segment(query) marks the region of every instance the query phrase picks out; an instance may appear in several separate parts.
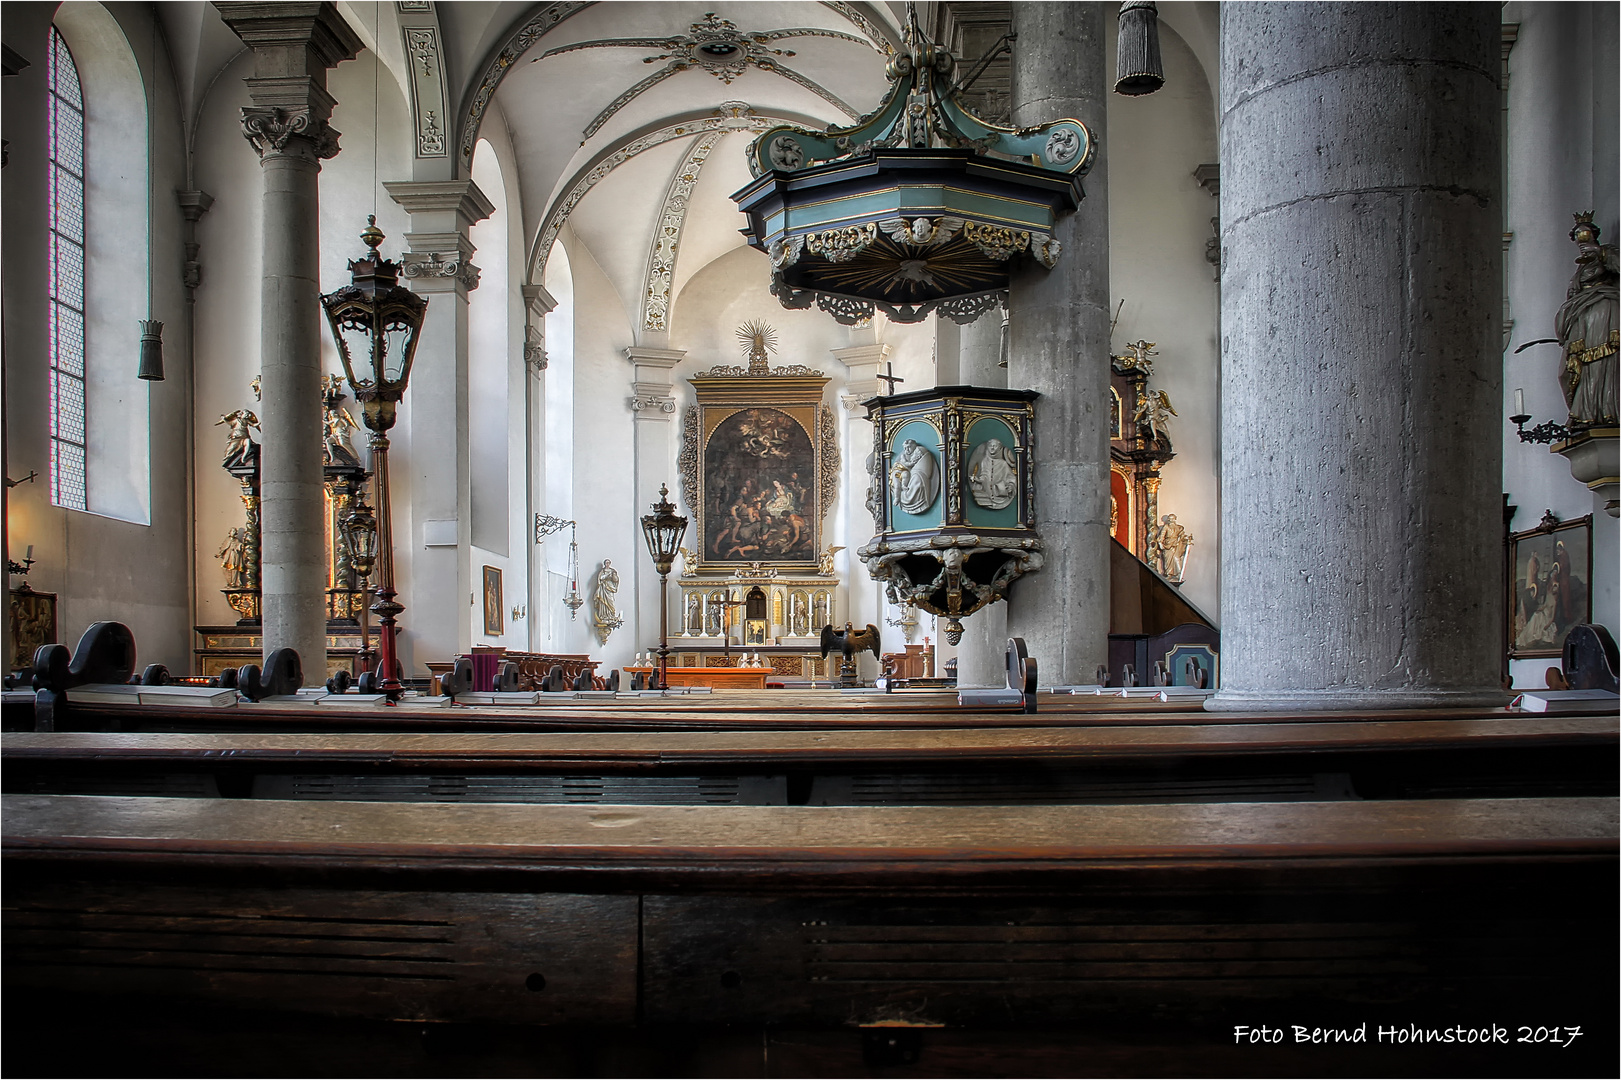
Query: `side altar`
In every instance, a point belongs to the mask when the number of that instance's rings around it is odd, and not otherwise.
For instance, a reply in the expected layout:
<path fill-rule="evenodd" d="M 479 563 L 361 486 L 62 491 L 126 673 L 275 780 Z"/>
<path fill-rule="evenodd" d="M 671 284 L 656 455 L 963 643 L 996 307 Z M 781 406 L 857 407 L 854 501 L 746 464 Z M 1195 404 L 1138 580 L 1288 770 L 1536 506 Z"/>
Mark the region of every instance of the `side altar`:
<path fill-rule="evenodd" d="M 760 652 L 774 674 L 792 678 L 827 678 L 819 646 L 821 627 L 838 622 L 846 607 L 833 559 L 841 547 L 823 544 L 824 521 L 837 497 L 840 465 L 836 418 L 823 397 L 829 378 L 803 365 L 771 366 L 769 357 L 776 349 L 776 332 L 762 322 L 749 322 L 736 331 L 748 357 L 746 365 L 719 365 L 691 377 L 697 403 L 685 410 L 679 467 L 683 499 L 694 520 L 691 548 L 680 548 L 683 566 L 668 629 L 672 668 L 736 667 L 738 651 Z"/>

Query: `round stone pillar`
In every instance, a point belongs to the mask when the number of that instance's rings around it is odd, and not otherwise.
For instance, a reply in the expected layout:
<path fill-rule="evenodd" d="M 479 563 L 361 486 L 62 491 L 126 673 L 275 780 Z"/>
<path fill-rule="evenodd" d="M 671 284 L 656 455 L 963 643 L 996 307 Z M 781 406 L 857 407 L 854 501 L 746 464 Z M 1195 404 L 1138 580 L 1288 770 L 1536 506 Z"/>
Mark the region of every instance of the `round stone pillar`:
<path fill-rule="evenodd" d="M 260 361 L 262 444 L 260 453 L 262 638 L 265 655 L 285 646 L 298 651 L 306 683 L 318 686 L 326 681 L 327 569 L 323 467 L 323 409 L 321 347 L 324 319 L 319 298 L 319 161 L 337 155 L 339 134 L 328 122 L 336 102 L 325 89 L 326 70 L 357 55 L 363 45 L 332 3 L 221 2 L 217 13 L 254 53 L 254 74 L 244 80 L 253 105 L 241 109 L 242 132 L 262 160 L 263 176 L 261 350 Z"/>
<path fill-rule="evenodd" d="M 1084 121 L 1099 141 L 1099 152 L 1078 211 L 1061 219 L 1054 233 L 1064 246 L 1052 271 L 1032 266 L 1021 273 L 1010 288 L 1007 386 L 1039 391 L 1034 439 L 1036 522 L 1049 554 L 1040 572 L 1014 585 L 1006 609 L 1006 634 L 1025 638 L 1030 655 L 1038 659 L 1044 684 L 1092 682 L 1096 667 L 1106 662 L 1109 621 L 1109 463 L 1107 422 L 1109 405 L 1109 251 L 1107 197 L 1105 6 L 1098 3 L 1013 4 L 1012 25 L 1017 36 L 1012 73 L 1013 124 L 1021 128 L 1068 117 Z"/>
<path fill-rule="evenodd" d="M 1503 597 L 1501 534 L 1501 270 L 1499 9 L 1469 3 L 1223 4 L 1221 11 L 1222 428 L 1222 689 L 1206 706 L 1217 709 L 1317 709 L 1466 705 L 1503 700 L 1498 690 Z"/>
<path fill-rule="evenodd" d="M 957 649 L 959 687 L 979 687 L 1002 686 L 1006 684 L 1006 642 L 1007 605 L 1005 601 L 987 606 L 964 620 L 964 632 Z M 1007 369 L 1000 366 L 1005 315 L 1000 307 L 982 314 L 976 321 L 960 328 L 959 370 L 961 382 L 974 386 L 1003 388 L 1007 386 Z"/>
<path fill-rule="evenodd" d="M 289 646 L 299 652 L 306 682 L 317 686 L 325 681 L 327 557 L 324 530 L 324 508 L 321 336 L 323 314 L 319 302 L 318 178 L 320 169 L 314 142 L 293 137 L 264 155 L 262 307 L 260 372 L 263 443 L 260 454 L 262 618 L 264 654 Z"/>

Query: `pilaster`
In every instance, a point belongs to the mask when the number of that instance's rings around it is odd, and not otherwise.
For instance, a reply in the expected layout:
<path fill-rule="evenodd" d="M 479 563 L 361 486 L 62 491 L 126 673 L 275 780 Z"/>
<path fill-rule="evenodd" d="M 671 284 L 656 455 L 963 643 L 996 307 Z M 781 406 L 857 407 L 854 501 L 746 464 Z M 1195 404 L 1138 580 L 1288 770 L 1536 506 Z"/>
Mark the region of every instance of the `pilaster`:
<path fill-rule="evenodd" d="M 676 452 L 677 441 L 673 423 L 677 409 L 672 371 L 686 355 L 685 350 L 632 345 L 624 351 L 633 368 L 629 406 L 633 415 L 633 459 L 634 523 L 659 499 L 660 485 L 669 484 L 673 493 L 678 492 Z M 643 551 L 635 563 L 636 620 L 630 640 L 639 646 L 646 642 L 656 644 L 659 636 L 659 581 Z M 691 521 L 696 519 L 691 507 L 683 509 Z"/>
<path fill-rule="evenodd" d="M 395 502 L 410 516 L 405 528 L 396 527 L 399 564 L 405 564 L 398 584 L 406 605 L 400 651 L 408 674 L 420 674 L 423 662 L 448 660 L 472 647 L 468 598 L 476 592 L 471 554 L 472 525 L 470 431 L 472 422 L 506 422 L 505 402 L 471 402 L 469 391 L 469 295 L 480 279 L 468 230 L 493 212 L 493 205 L 471 180 L 386 182 L 383 187 L 412 217 L 401 259 L 404 282 L 429 299 L 404 410 L 411 445 L 395 476 L 408 479 L 410 499 Z"/>

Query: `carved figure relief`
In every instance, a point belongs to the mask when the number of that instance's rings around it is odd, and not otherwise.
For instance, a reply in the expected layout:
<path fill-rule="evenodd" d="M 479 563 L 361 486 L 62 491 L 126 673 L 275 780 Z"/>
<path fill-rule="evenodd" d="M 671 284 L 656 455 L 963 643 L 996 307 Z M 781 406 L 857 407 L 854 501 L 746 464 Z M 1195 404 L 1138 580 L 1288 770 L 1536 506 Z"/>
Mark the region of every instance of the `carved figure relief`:
<path fill-rule="evenodd" d="M 975 503 L 983 508 L 997 510 L 1010 506 L 1017 495 L 1017 468 L 1013 452 L 998 439 L 992 438 L 976 448 L 970 456 L 968 486 Z"/>
<path fill-rule="evenodd" d="M 933 505 L 939 495 L 940 481 L 937 462 L 933 453 L 912 438 L 903 442 L 902 452 L 891 470 L 891 489 L 895 505 L 905 513 L 919 515 L 926 513 Z"/>

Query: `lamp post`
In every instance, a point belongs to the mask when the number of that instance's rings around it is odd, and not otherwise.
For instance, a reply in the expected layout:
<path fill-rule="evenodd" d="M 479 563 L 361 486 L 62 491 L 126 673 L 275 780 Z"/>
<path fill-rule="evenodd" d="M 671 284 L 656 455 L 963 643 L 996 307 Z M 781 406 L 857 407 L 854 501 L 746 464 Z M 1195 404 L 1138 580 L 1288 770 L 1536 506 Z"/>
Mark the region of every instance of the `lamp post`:
<path fill-rule="evenodd" d="M 370 251 L 363 257 L 349 262 L 352 283 L 321 297 L 348 381 L 362 407 L 364 425 L 369 429 L 377 505 L 375 554 L 377 574 L 376 602 L 370 610 L 381 617 L 379 632 L 379 691 L 395 701 L 403 691 L 396 647 L 396 618 L 405 608 L 395 600 L 388 463 L 389 431 L 395 423 L 397 406 L 406 389 L 428 300 L 398 283 L 400 265 L 383 258 L 377 250 L 384 237 L 372 215 L 360 237 Z M 356 359 L 364 358 L 360 371 L 355 368 Z"/>
<path fill-rule="evenodd" d="M 667 595 L 666 580 L 688 524 L 688 518 L 675 514 L 675 506 L 669 502 L 667 485 L 661 485 L 659 501 L 651 506 L 654 513 L 641 517 L 646 544 L 660 579 L 660 639 L 658 677 L 658 689 L 667 690 L 667 659 L 669 652 L 667 641 Z"/>

